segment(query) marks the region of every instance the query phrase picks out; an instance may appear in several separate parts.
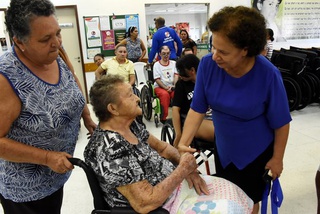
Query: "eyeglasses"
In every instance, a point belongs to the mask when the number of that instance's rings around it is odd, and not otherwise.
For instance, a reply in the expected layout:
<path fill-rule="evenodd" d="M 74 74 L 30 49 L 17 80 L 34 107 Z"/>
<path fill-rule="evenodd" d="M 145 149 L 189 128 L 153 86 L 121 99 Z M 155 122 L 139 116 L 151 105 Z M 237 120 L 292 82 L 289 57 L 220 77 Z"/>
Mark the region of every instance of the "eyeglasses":
<path fill-rule="evenodd" d="M 166 56 L 170 55 L 170 52 L 162 52 L 161 54 L 162 56 Z"/>

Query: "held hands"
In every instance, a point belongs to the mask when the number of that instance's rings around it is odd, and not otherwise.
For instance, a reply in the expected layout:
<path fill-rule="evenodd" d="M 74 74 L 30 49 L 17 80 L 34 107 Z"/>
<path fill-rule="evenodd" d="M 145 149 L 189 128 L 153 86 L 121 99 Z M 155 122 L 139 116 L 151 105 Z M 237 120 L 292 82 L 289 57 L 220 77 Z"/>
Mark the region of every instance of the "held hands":
<path fill-rule="evenodd" d="M 197 169 L 198 166 L 196 162 L 195 158 L 192 154 L 188 153 L 184 153 L 186 154 L 181 155 L 179 165 L 178 167 L 184 172 L 186 176 L 193 172 Z"/>
<path fill-rule="evenodd" d="M 192 153 L 196 152 L 196 149 L 183 145 L 179 144 L 177 147 L 178 150 L 181 155 L 185 153 Z"/>
<path fill-rule="evenodd" d="M 179 167 L 181 166 L 189 172 L 188 176 L 186 177 L 189 187 L 190 188 L 194 187 L 194 188 L 199 196 L 202 192 L 203 193 L 207 195 L 209 194 L 209 191 L 205 182 L 200 176 L 197 170 L 198 166 L 195 159 L 194 155 L 189 152 L 191 151 L 192 153 L 196 151 L 195 149 L 190 148 L 186 146 L 181 146 L 181 145 L 177 147 L 180 148 L 188 150 L 185 152 L 181 155 L 180 160 Z M 186 163 L 184 163 L 184 161 L 189 161 Z M 185 167 L 188 167 L 187 170 Z"/>
<path fill-rule="evenodd" d="M 57 173 L 63 174 L 73 169 L 74 167 L 68 160 L 67 158 L 71 158 L 72 156 L 69 154 L 65 152 L 59 152 L 51 151 L 47 151 L 46 154 L 45 161 L 45 165 L 46 165 L 52 170 Z"/>

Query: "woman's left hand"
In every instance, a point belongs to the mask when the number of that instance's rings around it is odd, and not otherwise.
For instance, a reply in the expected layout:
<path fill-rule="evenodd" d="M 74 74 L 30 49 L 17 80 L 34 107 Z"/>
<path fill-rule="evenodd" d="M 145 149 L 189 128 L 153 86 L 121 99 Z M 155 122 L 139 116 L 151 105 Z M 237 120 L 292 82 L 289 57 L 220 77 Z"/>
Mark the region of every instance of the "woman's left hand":
<path fill-rule="evenodd" d="M 93 133 L 93 132 L 97 126 L 90 117 L 89 119 L 84 119 L 84 124 L 87 129 L 89 132 L 87 133 L 88 137 L 88 139 L 90 138 Z"/>
<path fill-rule="evenodd" d="M 273 180 L 280 176 L 283 170 L 283 161 L 281 160 L 279 160 L 273 157 L 273 158 L 270 159 L 267 163 L 265 168 L 270 170 L 272 175 Z"/>
<path fill-rule="evenodd" d="M 194 187 L 198 195 L 201 195 L 202 193 L 206 195 L 208 195 L 210 194 L 206 183 L 202 177 L 200 175 L 197 170 L 190 174 L 189 175 L 186 179 L 188 183 L 189 187 L 190 188 Z"/>

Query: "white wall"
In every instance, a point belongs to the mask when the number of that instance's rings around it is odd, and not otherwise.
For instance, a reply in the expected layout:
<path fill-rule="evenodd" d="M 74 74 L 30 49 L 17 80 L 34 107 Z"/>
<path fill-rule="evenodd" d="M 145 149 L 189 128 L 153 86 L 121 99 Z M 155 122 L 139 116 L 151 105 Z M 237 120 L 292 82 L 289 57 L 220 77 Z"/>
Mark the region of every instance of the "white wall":
<path fill-rule="evenodd" d="M 241 0 L 237 1 L 233 0 L 217 0 L 213 1 L 193 0 L 175 0 L 173 3 L 172 0 L 135 0 L 137 1 L 129 0 L 72 0 L 52 0 L 55 6 L 70 5 L 77 5 L 80 26 L 81 40 L 82 47 L 85 63 L 92 62 L 86 58 L 86 49 L 85 34 L 83 22 L 83 16 L 103 15 L 120 14 L 139 14 L 139 24 L 141 28 L 140 36 L 144 41 L 146 45 L 147 27 L 147 23 L 145 13 L 145 4 L 182 3 L 210 3 L 209 8 L 209 16 L 220 9 L 225 6 L 236 6 L 238 5 L 251 6 L 251 0 Z M 315 46 L 320 47 L 320 39 L 315 40 L 294 40 L 293 43 L 298 46 L 304 47 L 308 47 Z M 0 0 L 0 8 L 6 8 L 9 4 L 10 0 Z M 292 41 L 288 41 L 285 43 L 274 44 L 275 48 L 286 46 L 290 46 Z"/>
<path fill-rule="evenodd" d="M 250 0 L 243 0 L 239 1 L 229 0 L 206 1 L 200 0 L 175 0 L 173 3 L 172 0 L 138 0 L 134 1 L 130 0 L 89 0 L 51 0 L 55 6 L 72 5 L 77 5 L 80 27 L 81 38 L 81 42 L 83 53 L 85 63 L 91 62 L 91 60 L 86 59 L 86 47 L 85 34 L 83 22 L 83 16 L 90 16 L 111 15 L 112 13 L 124 15 L 125 14 L 139 14 L 139 24 L 141 27 L 140 37 L 143 39 L 146 45 L 147 25 L 145 13 L 145 4 L 174 3 L 210 3 L 209 11 L 209 15 L 211 15 L 216 11 L 220 9 L 225 6 L 233 6 L 240 5 L 250 6 Z M 0 8 L 7 8 L 11 0 L 0 0 Z"/>

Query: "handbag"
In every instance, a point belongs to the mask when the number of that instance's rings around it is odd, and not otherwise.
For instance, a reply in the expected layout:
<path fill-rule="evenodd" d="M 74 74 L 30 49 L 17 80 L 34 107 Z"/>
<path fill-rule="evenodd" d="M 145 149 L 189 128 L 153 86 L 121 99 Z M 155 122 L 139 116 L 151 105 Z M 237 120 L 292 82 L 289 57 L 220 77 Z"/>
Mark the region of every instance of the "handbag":
<path fill-rule="evenodd" d="M 270 192 L 271 209 L 272 213 L 273 214 L 278 214 L 278 207 L 279 209 L 281 205 L 283 200 L 283 193 L 281 187 L 280 182 L 278 178 L 277 177 L 274 181 L 270 180 L 268 181 L 263 195 L 261 209 L 261 214 L 267 214 L 268 198 Z"/>

